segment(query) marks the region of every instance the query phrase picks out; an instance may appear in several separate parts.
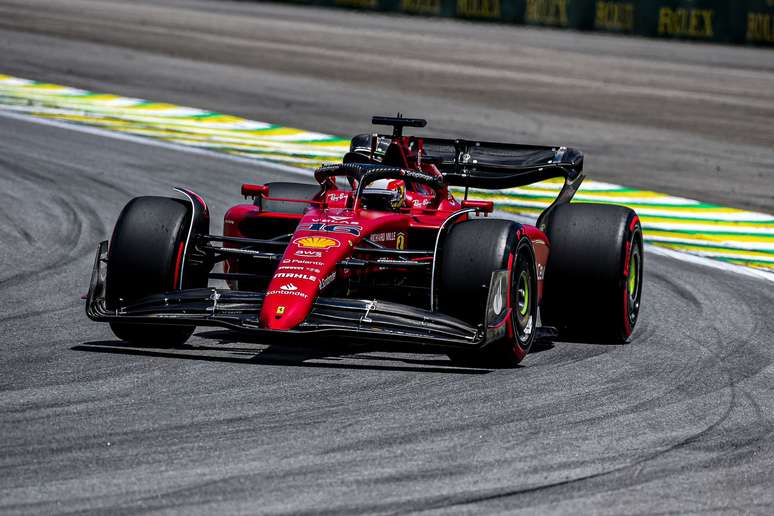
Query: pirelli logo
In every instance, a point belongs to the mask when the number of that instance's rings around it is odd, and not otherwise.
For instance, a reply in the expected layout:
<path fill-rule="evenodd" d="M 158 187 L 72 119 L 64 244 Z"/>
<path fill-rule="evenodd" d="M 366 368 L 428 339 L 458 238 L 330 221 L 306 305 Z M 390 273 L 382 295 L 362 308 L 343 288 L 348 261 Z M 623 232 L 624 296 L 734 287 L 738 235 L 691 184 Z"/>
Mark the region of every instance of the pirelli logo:
<path fill-rule="evenodd" d="M 441 15 L 442 6 L 442 0 L 401 0 L 400 9 L 404 12 L 419 14 Z"/>
<path fill-rule="evenodd" d="M 714 37 L 714 21 L 715 11 L 711 9 L 687 9 L 683 8 L 677 9 L 663 7 L 659 9 L 658 32 L 659 35 L 670 36 L 680 36 L 705 39 L 709 39 Z"/>
<path fill-rule="evenodd" d="M 501 0 L 457 0 L 457 15 L 465 17 L 488 18 L 499 18 L 501 15 Z"/>
<path fill-rule="evenodd" d="M 599 30 L 613 31 L 618 32 L 628 32 L 630 33 L 634 31 L 634 15 L 635 11 L 633 2 L 607 1 L 599 0 L 596 4 L 595 22 L 594 27 Z"/>
<path fill-rule="evenodd" d="M 568 4 L 570 0 L 527 0 L 525 14 L 525 19 L 526 23 L 537 24 L 559 26 L 565 27 L 569 25 L 568 8 Z"/>

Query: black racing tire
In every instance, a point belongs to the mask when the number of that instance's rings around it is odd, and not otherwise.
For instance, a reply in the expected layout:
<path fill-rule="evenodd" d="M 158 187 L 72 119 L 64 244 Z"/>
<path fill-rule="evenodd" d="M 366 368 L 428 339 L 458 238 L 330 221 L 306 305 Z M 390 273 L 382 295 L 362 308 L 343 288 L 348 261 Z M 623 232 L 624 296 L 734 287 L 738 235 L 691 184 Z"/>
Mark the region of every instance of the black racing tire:
<path fill-rule="evenodd" d="M 534 254 L 531 243 L 527 237 L 522 235 L 520 225 L 512 221 L 493 219 L 475 219 L 455 224 L 443 242 L 438 277 L 438 307 L 440 311 L 473 325 L 477 325 L 484 321 L 491 278 L 494 271 L 510 268 L 509 283 L 510 295 L 514 308 L 511 314 L 511 322 L 514 330 L 513 335 L 501 338 L 478 350 L 449 352 L 453 362 L 463 365 L 494 367 L 512 367 L 519 363 L 528 352 L 534 339 L 537 316 L 537 279 Z M 516 306 L 517 301 L 523 301 L 524 306 L 520 310 Z M 520 292 L 519 285 L 527 289 Z"/>
<path fill-rule="evenodd" d="M 146 347 L 170 348 L 182 346 L 191 336 L 195 330 L 195 326 L 184 326 L 118 323 L 112 322 L 110 327 L 115 336 L 129 344 Z"/>
<path fill-rule="evenodd" d="M 274 182 L 265 184 L 269 187 L 269 197 L 277 198 L 307 200 L 313 200 L 318 196 L 321 191 L 320 185 L 289 182 Z M 309 206 L 309 204 L 296 202 L 283 201 L 260 198 L 256 200 L 256 204 L 261 207 L 262 211 L 289 214 L 293 214 L 302 215 Z"/>
<path fill-rule="evenodd" d="M 628 343 L 638 319 L 642 292 L 644 259 L 642 231 L 639 219 L 633 209 L 615 205 L 579 203 L 560 205 L 550 214 L 546 232 L 551 247 L 545 276 L 541 315 L 542 324 L 556 327 L 563 339 L 616 343 Z"/>
<path fill-rule="evenodd" d="M 181 266 L 182 250 L 187 238 L 190 225 L 190 208 L 184 200 L 162 197 L 139 197 L 130 201 L 124 208 L 118 218 L 109 244 L 106 275 L 106 302 L 109 309 L 114 310 L 146 296 L 179 288 L 177 276 Z M 117 337 L 134 345 L 157 345 L 161 347 L 177 346 L 183 344 L 193 333 L 195 326 L 187 326 L 120 323 L 110 323 L 112 331 Z M 203 287 L 207 285 L 195 284 L 207 279 L 189 274 L 184 288 Z"/>

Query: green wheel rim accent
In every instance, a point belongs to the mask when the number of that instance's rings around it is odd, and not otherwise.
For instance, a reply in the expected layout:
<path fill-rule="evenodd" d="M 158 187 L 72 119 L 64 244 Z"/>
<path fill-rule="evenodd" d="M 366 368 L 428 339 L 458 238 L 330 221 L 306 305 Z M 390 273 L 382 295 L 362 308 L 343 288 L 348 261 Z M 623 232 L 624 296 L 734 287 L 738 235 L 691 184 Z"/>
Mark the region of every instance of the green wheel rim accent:
<path fill-rule="evenodd" d="M 637 282 L 638 264 L 639 258 L 638 254 L 634 254 L 630 262 L 629 274 L 628 283 L 628 292 L 630 297 L 633 298 L 635 295 L 637 287 Z"/>
<path fill-rule="evenodd" d="M 527 315 L 530 307 L 529 302 L 529 298 L 530 294 L 529 289 L 529 279 L 526 271 L 522 271 L 519 277 L 518 284 L 518 308 L 519 314 L 522 318 Z"/>

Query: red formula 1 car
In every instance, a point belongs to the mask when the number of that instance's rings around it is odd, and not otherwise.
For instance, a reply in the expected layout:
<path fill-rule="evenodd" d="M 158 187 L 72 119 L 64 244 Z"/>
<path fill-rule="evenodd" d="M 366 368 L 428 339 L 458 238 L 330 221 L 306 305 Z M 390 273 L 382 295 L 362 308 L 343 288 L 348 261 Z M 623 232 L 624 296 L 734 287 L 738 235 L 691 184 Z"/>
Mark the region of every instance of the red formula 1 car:
<path fill-rule="evenodd" d="M 109 322 L 117 337 L 133 343 L 183 344 L 197 326 L 220 326 L 267 335 L 331 335 L 433 346 L 445 350 L 454 361 L 510 367 L 522 360 L 538 334 L 621 342 L 629 340 L 639 314 L 643 261 L 642 233 L 637 216 L 631 209 L 610 205 L 569 203 L 584 177 L 582 153 L 570 148 L 508 144 L 403 136 L 404 126 L 425 127 L 425 120 L 375 116 L 372 123 L 393 126 L 392 134 L 356 135 L 341 164 L 322 166 L 314 172 L 318 185 L 282 182 L 242 186 L 242 194 L 255 202 L 233 206 L 225 215 L 223 235 L 210 235 L 208 206 L 197 193 L 178 187 L 186 199 L 141 196 L 130 201 L 119 216 L 110 242 L 100 243 L 87 301 L 87 314 L 92 320 Z M 487 217 L 493 210 L 493 202 L 467 199 L 468 187 L 498 189 L 523 185 L 556 176 L 566 180 L 555 201 L 538 218 L 535 226 Z M 466 188 L 461 203 L 449 192 L 449 185 Z M 229 288 L 208 287 L 211 280 L 225 280 Z"/>

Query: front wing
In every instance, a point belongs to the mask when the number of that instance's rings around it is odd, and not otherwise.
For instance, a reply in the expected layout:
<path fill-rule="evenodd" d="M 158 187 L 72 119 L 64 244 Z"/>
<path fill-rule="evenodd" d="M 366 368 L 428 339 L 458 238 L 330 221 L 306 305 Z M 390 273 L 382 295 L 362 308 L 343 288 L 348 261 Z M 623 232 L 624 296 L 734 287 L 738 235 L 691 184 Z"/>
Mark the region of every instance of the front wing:
<path fill-rule="evenodd" d="M 477 327 L 440 313 L 398 303 L 375 300 L 319 297 L 306 320 L 292 331 L 267 330 L 257 325 L 265 294 L 258 292 L 210 288 L 177 290 L 149 296 L 115 310 L 106 307 L 105 288 L 107 242 L 102 242 L 98 247 L 86 304 L 86 315 L 94 321 L 152 324 L 219 326 L 268 336 L 318 334 L 327 334 L 364 339 L 454 348 L 476 348 L 485 345 L 489 340 L 483 324 Z"/>

